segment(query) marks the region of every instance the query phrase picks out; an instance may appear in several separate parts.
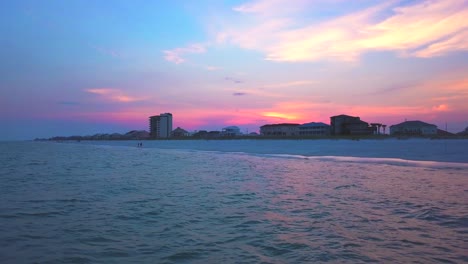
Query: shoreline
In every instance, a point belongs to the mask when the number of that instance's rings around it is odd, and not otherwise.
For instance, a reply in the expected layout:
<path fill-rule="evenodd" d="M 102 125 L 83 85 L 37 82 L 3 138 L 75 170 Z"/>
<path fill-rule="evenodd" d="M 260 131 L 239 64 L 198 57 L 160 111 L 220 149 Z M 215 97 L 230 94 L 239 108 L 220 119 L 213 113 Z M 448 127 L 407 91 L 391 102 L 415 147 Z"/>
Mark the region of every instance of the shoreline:
<path fill-rule="evenodd" d="M 353 141 L 366 140 L 381 140 L 394 139 L 401 140 L 418 139 L 441 140 L 445 139 L 454 140 L 464 140 L 468 139 L 468 135 L 444 136 L 412 136 L 370 135 L 346 135 L 344 136 L 310 136 L 306 137 L 296 136 L 287 136 L 283 137 L 279 136 L 242 136 L 230 137 L 226 136 L 212 137 L 189 137 L 191 136 L 183 137 L 159 138 L 93 138 L 86 136 L 53 137 L 51 138 L 38 138 L 30 140 L 24 140 L 27 141 L 129 141 L 175 141 L 198 140 L 218 140 L 222 141 L 227 140 L 349 140 Z"/>
<path fill-rule="evenodd" d="M 179 140 L 175 139 L 167 140 L 110 140 L 56 141 L 42 141 L 42 143 L 70 144 L 79 145 L 105 145 L 149 149 L 153 148 L 158 149 L 197 150 L 208 151 L 216 151 L 225 153 L 236 152 L 242 152 L 252 154 L 280 154 L 310 156 L 342 156 L 353 157 L 398 158 L 408 160 L 412 160 L 458 162 L 468 163 L 467 140 L 463 139 L 438 140 L 434 140 L 427 138 L 411 138 L 403 140 L 392 137 L 385 137 L 387 138 L 377 140 L 373 139 L 355 140 L 331 138 L 310 140 L 306 139 L 283 139 L 285 138 L 268 139 L 264 138 L 260 139 L 255 138 L 219 140 L 215 139 L 189 139 Z"/>

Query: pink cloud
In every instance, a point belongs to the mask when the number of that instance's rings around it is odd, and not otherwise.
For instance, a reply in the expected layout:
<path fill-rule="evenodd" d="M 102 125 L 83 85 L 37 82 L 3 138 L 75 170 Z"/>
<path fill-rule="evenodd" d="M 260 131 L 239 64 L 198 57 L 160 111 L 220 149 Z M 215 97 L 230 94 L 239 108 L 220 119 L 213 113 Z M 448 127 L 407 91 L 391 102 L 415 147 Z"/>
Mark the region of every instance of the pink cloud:
<path fill-rule="evenodd" d="M 304 80 L 300 80 L 298 81 L 293 81 L 280 83 L 268 84 L 262 86 L 262 87 L 269 88 L 285 88 L 299 86 L 306 86 L 318 83 L 316 81 Z"/>
<path fill-rule="evenodd" d="M 224 126 L 235 125 L 251 129 L 267 123 L 289 122 L 293 123 L 320 122 L 329 123 L 330 116 L 344 114 L 359 116 L 366 122 L 381 122 L 389 125 L 406 120 L 419 120 L 436 123 L 438 119 L 450 122 L 464 120 L 462 113 L 468 113 L 468 81 L 466 77 L 466 71 L 461 70 L 455 73 L 447 73 L 434 76 L 418 83 L 414 82 L 407 88 L 398 91 L 398 96 L 389 95 L 388 93 L 363 95 L 356 99 L 350 98 L 347 94 L 333 96 L 333 101 L 326 100 L 322 97 L 311 94 L 298 97 L 296 92 L 290 97 L 291 89 L 306 86 L 316 82 L 307 80 L 284 82 L 272 87 L 280 87 L 271 94 L 265 93 L 261 90 L 239 90 L 250 95 L 232 98 L 232 90 L 213 87 L 211 96 L 217 100 L 209 103 L 209 97 L 204 102 L 193 90 L 194 101 L 178 100 L 168 101 L 165 105 L 158 103 L 158 107 L 123 104 L 117 110 L 95 113 L 81 113 L 85 119 L 108 120 L 124 123 L 137 123 L 147 127 L 147 117 L 164 111 L 172 112 L 174 116 L 174 125 L 189 129 L 219 129 Z M 117 89 L 105 88 L 87 90 L 105 100 L 122 102 L 130 101 L 123 97 L 118 100 L 118 96 L 130 96 Z M 186 94 L 192 96 L 187 90 Z"/>
<path fill-rule="evenodd" d="M 448 105 L 444 104 L 439 104 L 441 105 L 434 106 L 432 109 L 435 111 L 448 111 L 449 109 Z"/>
<path fill-rule="evenodd" d="M 167 61 L 172 62 L 176 64 L 179 64 L 185 62 L 185 59 L 182 57 L 187 54 L 197 54 L 206 52 L 206 48 L 207 44 L 195 43 L 197 44 L 192 44 L 185 47 L 172 49 L 173 50 L 165 50 L 163 51 L 164 55 L 164 57 Z"/>
<path fill-rule="evenodd" d="M 211 71 L 216 71 L 222 69 L 221 67 L 211 66 L 206 66 L 206 70 Z"/>
<path fill-rule="evenodd" d="M 126 103 L 139 101 L 143 101 L 147 99 L 146 97 L 137 97 L 131 96 L 124 94 L 124 92 L 118 89 L 106 88 L 96 88 L 92 89 L 86 89 L 85 91 L 89 93 L 98 95 L 105 99 L 110 101 Z"/>
<path fill-rule="evenodd" d="M 425 58 L 444 55 L 445 53 L 449 51 L 464 50 L 468 50 L 468 29 L 456 34 L 440 40 L 440 41 L 429 45 L 426 47 L 414 53 L 415 56 Z"/>
<path fill-rule="evenodd" d="M 238 12 L 245 13 L 261 13 L 270 15 L 275 14 L 281 14 L 289 12 L 292 12 L 300 10 L 312 2 L 311 1 L 303 0 L 259 0 L 255 1 L 252 1 L 233 8 L 233 10 Z"/>
<path fill-rule="evenodd" d="M 218 43 L 233 43 L 243 48 L 258 50 L 266 54 L 266 60 L 281 61 L 314 61 L 327 59 L 347 61 L 356 61 L 362 53 L 373 51 L 393 51 L 402 56 L 427 57 L 441 56 L 451 52 L 468 50 L 467 32 L 468 24 L 468 6 L 465 0 L 423 1 L 400 7 L 398 1 L 388 1 L 356 12 L 317 23 L 303 22 L 302 13 L 304 6 L 313 10 L 313 6 L 307 1 L 293 1 L 288 5 L 301 8 L 292 8 L 290 13 L 281 12 L 286 8 L 283 1 L 255 1 L 233 8 L 242 15 L 240 19 L 250 19 L 254 24 L 240 23 L 236 20 L 230 21 L 216 36 Z"/>
<path fill-rule="evenodd" d="M 99 88 L 97 89 L 87 89 L 85 90 L 86 92 L 101 95 L 108 95 L 116 92 L 118 90 L 107 88 Z"/>

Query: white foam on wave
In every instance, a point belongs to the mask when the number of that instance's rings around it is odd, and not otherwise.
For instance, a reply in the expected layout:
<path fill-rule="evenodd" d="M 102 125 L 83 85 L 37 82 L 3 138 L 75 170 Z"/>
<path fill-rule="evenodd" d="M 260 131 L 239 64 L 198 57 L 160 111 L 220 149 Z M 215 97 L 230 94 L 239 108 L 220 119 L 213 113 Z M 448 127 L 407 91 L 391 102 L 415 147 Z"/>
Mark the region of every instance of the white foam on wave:
<path fill-rule="evenodd" d="M 209 153 L 219 155 L 253 156 L 257 157 L 278 158 L 291 159 L 314 160 L 321 161 L 342 162 L 365 163 L 381 164 L 401 166 L 421 167 L 439 169 L 468 169 L 468 163 L 434 161 L 412 160 L 397 158 L 362 157 L 344 156 L 311 156 L 291 154 L 266 154 L 235 151 L 231 152 L 229 151 L 207 150 L 181 149 L 167 149 L 161 150 L 159 151 L 168 151 L 187 152 L 192 153 L 196 152 L 203 153 Z"/>
<path fill-rule="evenodd" d="M 468 163 L 451 162 L 429 161 L 409 160 L 397 158 L 385 158 L 363 157 L 341 156 L 307 156 L 301 155 L 279 154 L 266 154 L 263 156 L 277 157 L 281 158 L 304 159 L 308 159 L 328 161 L 347 162 L 370 163 L 383 164 L 405 166 L 410 166 L 432 168 L 437 168 L 441 169 L 445 168 L 462 169 L 468 169 Z"/>

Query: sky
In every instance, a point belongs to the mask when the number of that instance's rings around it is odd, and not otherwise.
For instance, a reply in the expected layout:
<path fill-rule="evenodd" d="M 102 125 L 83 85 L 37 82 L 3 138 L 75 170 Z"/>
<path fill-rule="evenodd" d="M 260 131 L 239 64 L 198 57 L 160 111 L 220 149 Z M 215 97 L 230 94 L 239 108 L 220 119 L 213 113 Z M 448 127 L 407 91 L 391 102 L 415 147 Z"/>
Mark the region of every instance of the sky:
<path fill-rule="evenodd" d="M 244 132 L 258 131 L 263 124 L 284 123 L 330 122 L 330 116 L 342 114 L 358 116 L 365 121 L 382 123 L 388 126 L 408 120 L 422 120 L 452 132 L 460 132 L 468 126 L 468 0 L 395 0 L 387 1 L 365 0 L 281 0 L 225 1 L 219 0 L 175 1 L 84 1 L 24 1 L 0 1 L 0 139 L 5 140 L 106 133 L 123 133 L 133 130 L 148 130 L 148 116 L 169 112 L 173 114 L 173 126 L 190 130 L 218 130 L 235 124 Z"/>

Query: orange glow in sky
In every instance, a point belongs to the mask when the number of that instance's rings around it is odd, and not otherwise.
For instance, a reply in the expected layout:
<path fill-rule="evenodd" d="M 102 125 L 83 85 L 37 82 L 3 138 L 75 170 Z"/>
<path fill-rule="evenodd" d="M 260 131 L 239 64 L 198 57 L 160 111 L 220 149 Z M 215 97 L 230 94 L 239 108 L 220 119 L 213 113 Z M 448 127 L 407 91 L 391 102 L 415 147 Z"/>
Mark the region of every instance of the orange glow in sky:
<path fill-rule="evenodd" d="M 45 137 L 74 134 L 67 124 L 79 121 L 83 129 L 93 131 L 97 123 L 109 129 L 117 124 L 129 130 L 148 128 L 148 116 L 172 112 L 174 124 L 188 130 L 218 129 L 235 124 L 243 130 L 258 131 L 263 124 L 282 123 L 329 122 L 331 116 L 342 114 L 359 116 L 362 120 L 390 125 L 407 120 L 419 120 L 444 127 L 447 122 L 449 132 L 460 132 L 468 126 L 468 6 L 467 0 L 361 1 L 248 0 L 220 2 L 215 5 L 210 1 L 140 1 L 133 3 L 116 0 L 110 13 L 107 3 L 101 1 L 89 2 L 86 7 L 78 2 L 63 4 L 54 1 L 42 2 L 5 1 L 0 11 L 3 24 L 9 25 L 8 48 L 0 49 L 0 66 L 5 77 L 0 79 L 0 122 L 10 129 L 0 131 L 0 137 L 13 138 L 18 131 L 30 131 L 26 126 L 32 120 L 48 133 Z"/>

